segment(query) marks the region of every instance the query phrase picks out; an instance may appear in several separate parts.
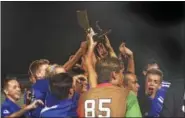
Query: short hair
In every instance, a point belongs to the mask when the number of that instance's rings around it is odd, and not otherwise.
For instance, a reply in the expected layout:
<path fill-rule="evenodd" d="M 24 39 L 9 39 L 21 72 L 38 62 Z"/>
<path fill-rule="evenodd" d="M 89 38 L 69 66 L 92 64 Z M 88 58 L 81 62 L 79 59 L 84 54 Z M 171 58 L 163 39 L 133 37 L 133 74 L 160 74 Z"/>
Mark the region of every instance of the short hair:
<path fill-rule="evenodd" d="M 98 78 L 98 84 L 108 82 L 110 81 L 110 78 L 111 72 L 116 71 L 114 72 L 119 72 L 121 69 L 120 61 L 116 58 L 114 57 L 106 57 L 106 58 L 99 60 L 96 64 L 96 68 L 95 66 Z"/>
<path fill-rule="evenodd" d="M 68 73 L 59 73 L 61 74 L 57 74 L 53 76 L 50 78 L 49 79 L 50 90 L 53 95 L 57 98 L 61 100 L 62 100 L 68 97 L 69 92 L 70 88 L 72 88 L 73 79 L 72 78 Z"/>
<path fill-rule="evenodd" d="M 17 78 L 16 77 L 7 77 L 3 80 L 3 90 L 7 89 L 8 86 L 8 83 L 13 80 L 16 80 L 17 81 Z M 4 92 L 4 91 L 3 92 Z M 5 93 L 4 93 L 5 94 Z"/>
<path fill-rule="evenodd" d="M 161 83 L 163 79 L 163 72 L 159 69 L 149 69 L 146 73 L 146 77 L 150 74 L 159 75 L 160 77 Z"/>
<path fill-rule="evenodd" d="M 28 72 L 29 76 L 35 76 L 36 74 L 36 73 L 40 67 L 41 66 L 45 64 L 49 64 L 49 61 L 45 59 L 39 59 L 41 60 L 36 60 L 31 63 L 29 67 L 29 71 Z"/>

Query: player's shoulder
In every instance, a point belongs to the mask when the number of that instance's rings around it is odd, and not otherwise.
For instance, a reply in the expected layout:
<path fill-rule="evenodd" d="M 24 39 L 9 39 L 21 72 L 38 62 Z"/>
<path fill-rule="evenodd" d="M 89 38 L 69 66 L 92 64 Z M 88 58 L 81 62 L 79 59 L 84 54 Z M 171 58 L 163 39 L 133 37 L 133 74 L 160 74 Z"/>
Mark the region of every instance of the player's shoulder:
<path fill-rule="evenodd" d="M 97 94 L 106 93 L 104 92 L 109 93 L 111 94 L 112 93 L 117 94 L 121 96 L 127 96 L 129 94 L 129 90 L 123 87 L 113 86 L 107 86 L 103 87 L 100 87 L 88 89 L 90 90 L 86 92 L 82 95 L 85 96 L 87 96 L 93 93 L 99 93 Z"/>
<path fill-rule="evenodd" d="M 2 104 L 1 109 L 1 116 L 6 116 L 10 114 L 11 114 L 10 106 L 7 104 Z"/>
<path fill-rule="evenodd" d="M 7 108 L 11 107 L 12 104 L 11 103 L 6 100 L 8 99 L 5 99 L 3 103 L 1 105 L 1 109 L 6 108 Z"/>
<path fill-rule="evenodd" d="M 110 88 L 108 88 L 114 92 L 117 92 L 118 94 L 122 93 L 120 94 L 127 94 L 128 95 L 129 94 L 129 90 L 127 88 L 115 86 L 110 86 Z"/>

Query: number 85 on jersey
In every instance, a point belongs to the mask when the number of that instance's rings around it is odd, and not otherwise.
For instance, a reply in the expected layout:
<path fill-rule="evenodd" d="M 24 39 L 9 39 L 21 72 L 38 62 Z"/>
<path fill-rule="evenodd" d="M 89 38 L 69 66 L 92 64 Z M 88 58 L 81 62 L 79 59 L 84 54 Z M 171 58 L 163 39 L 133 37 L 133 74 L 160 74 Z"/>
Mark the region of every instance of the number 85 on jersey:
<path fill-rule="evenodd" d="M 104 104 L 111 104 L 111 99 L 98 99 L 97 101 L 92 99 L 90 100 L 86 100 L 85 103 L 85 117 L 109 117 L 111 116 L 111 112 L 110 108 L 104 107 L 103 108 Z M 99 112 L 103 112 L 104 114 L 105 115 L 98 114 L 100 115 L 96 115 L 97 112 L 95 111 L 98 110 Z M 98 106 L 94 106 L 97 105 L 94 103 L 98 102 L 99 103 Z"/>

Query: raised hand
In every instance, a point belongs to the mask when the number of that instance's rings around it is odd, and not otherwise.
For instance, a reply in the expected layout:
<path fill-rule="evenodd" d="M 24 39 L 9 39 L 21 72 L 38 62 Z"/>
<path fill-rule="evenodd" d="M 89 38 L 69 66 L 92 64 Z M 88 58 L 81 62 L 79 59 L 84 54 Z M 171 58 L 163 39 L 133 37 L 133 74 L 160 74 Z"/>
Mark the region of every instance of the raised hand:
<path fill-rule="evenodd" d="M 97 41 L 96 43 L 93 39 L 93 36 L 96 35 L 92 29 L 91 27 L 89 30 L 89 33 L 87 35 L 89 43 L 88 50 L 85 56 L 84 55 L 85 59 L 84 57 L 85 61 L 85 66 L 86 64 L 88 74 L 90 87 L 96 87 L 97 83 L 97 77 L 96 73 L 94 69 L 94 64 L 93 59 L 94 49 L 97 43 Z"/>
<path fill-rule="evenodd" d="M 79 75 L 77 75 L 73 77 L 73 86 L 77 85 L 75 84 L 77 83 L 81 83 L 81 79 L 82 77 L 84 81 L 87 81 L 87 77 L 85 75 L 81 74 Z"/>
<path fill-rule="evenodd" d="M 73 77 L 73 88 L 74 88 L 76 92 L 81 93 L 85 92 L 86 90 L 87 92 L 87 83 L 88 85 L 87 81 L 87 77 L 86 76 L 81 74 L 82 75 L 77 75 Z"/>
<path fill-rule="evenodd" d="M 130 49 L 126 47 L 124 42 L 120 44 L 122 45 L 119 46 L 120 54 L 119 58 L 120 57 L 119 59 L 123 61 L 124 59 L 128 59 L 127 71 L 134 73 L 135 73 L 135 67 L 133 53 Z M 123 59 L 122 57 L 123 55 Z"/>
<path fill-rule="evenodd" d="M 128 56 L 129 57 L 133 56 L 133 52 L 128 48 L 126 47 L 124 42 L 120 44 L 122 45 L 119 46 L 119 51 L 122 52 L 120 53 L 126 57 Z"/>
<path fill-rule="evenodd" d="M 88 32 L 87 37 L 89 41 L 89 47 L 88 45 L 89 51 L 92 51 L 92 48 L 93 50 L 96 45 L 98 43 L 93 40 L 93 36 L 97 34 L 92 30 L 94 29 L 90 28 L 89 29 L 89 34 Z"/>

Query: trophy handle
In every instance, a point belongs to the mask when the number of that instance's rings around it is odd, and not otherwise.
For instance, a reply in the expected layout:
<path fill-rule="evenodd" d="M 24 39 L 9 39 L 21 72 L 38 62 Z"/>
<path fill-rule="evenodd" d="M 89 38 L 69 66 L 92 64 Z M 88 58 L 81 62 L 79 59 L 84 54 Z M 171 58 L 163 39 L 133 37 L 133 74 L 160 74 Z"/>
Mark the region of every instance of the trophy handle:
<path fill-rule="evenodd" d="M 100 28 L 99 24 L 99 21 L 96 21 L 96 27 L 100 32 L 104 31 Z"/>

